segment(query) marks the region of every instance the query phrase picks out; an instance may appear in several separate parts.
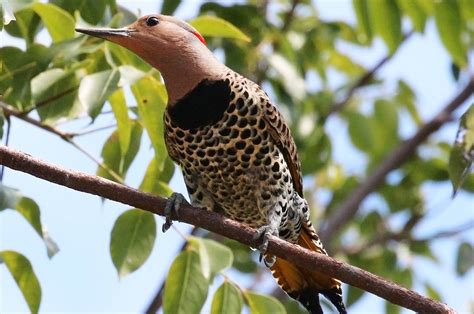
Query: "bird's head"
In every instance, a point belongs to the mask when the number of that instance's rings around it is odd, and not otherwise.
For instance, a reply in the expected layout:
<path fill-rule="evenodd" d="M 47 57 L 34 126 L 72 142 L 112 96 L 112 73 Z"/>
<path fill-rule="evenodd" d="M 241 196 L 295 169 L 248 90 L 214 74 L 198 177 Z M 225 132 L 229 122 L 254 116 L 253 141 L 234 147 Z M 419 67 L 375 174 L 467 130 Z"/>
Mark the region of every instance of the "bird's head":
<path fill-rule="evenodd" d="M 218 61 L 207 47 L 204 39 L 196 29 L 187 23 L 171 16 L 154 14 L 143 16 L 129 26 L 120 29 L 100 28 L 76 28 L 76 31 L 110 41 L 130 50 L 161 72 L 165 82 L 171 102 L 178 100 L 188 92 L 202 80 L 217 78 L 226 67 Z"/>

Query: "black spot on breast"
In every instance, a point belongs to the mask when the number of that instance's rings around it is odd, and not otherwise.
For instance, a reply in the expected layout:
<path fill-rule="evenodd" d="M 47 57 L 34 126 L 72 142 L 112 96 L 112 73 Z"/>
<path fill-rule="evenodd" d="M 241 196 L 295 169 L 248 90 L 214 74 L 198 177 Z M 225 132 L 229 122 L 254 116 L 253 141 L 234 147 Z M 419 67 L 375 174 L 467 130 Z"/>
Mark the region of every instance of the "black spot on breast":
<path fill-rule="evenodd" d="M 221 118 L 228 107 L 231 99 L 231 91 L 229 85 L 223 80 L 213 81 L 206 79 L 198 84 L 194 89 L 174 104 L 169 107 L 169 114 L 172 120 L 182 129 L 193 129 L 216 123 Z"/>

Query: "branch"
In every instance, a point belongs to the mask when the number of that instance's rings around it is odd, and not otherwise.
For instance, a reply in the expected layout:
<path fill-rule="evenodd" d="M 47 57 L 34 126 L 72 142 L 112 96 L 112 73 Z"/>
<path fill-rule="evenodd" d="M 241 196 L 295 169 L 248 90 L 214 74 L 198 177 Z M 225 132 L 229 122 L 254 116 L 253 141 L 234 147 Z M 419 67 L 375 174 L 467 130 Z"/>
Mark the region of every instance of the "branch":
<path fill-rule="evenodd" d="M 368 272 L 335 260 L 327 256 L 310 251 L 301 247 L 272 236 L 269 241 L 268 252 L 304 268 L 317 270 L 351 285 L 372 293 L 393 303 L 418 312 L 429 313 L 456 313 L 445 304 L 432 300 Z M 122 203 L 160 215 L 164 215 L 164 210 L 167 200 L 163 198 L 144 193 L 132 188 L 98 177 L 56 166 L 24 153 L 1 145 L 0 150 L 0 163 L 12 169 L 28 173 L 34 176 L 75 190 L 84 192 Z M 195 208 L 188 204 L 183 204 L 177 212 L 172 212 L 171 219 L 182 221 L 208 230 L 238 241 L 244 244 L 254 247 L 258 246 L 254 239 L 257 231 L 245 225 L 224 217 L 217 213 Z"/>
<path fill-rule="evenodd" d="M 340 101 L 335 103 L 331 108 L 328 114 L 328 116 L 334 113 L 340 111 L 344 107 L 345 107 L 350 100 L 358 89 L 368 84 L 378 70 L 394 56 L 394 54 L 389 54 L 381 59 L 374 67 L 363 74 L 352 86 L 347 92 L 343 99 Z M 400 45 L 412 35 L 413 30 L 405 35 L 400 43 Z"/>
<path fill-rule="evenodd" d="M 106 165 L 97 159 L 90 153 L 74 141 L 72 137 L 82 135 L 85 133 L 68 133 L 34 119 L 27 115 L 27 112 L 23 112 L 18 110 L 7 104 L 0 100 L 0 109 L 2 109 L 6 117 L 13 116 L 30 124 L 56 135 L 66 142 L 73 146 L 104 170 L 112 177 L 118 182 L 123 183 L 123 178 L 110 168 Z"/>
<path fill-rule="evenodd" d="M 406 161 L 414 154 L 418 146 L 426 140 L 429 136 L 440 128 L 443 124 L 451 119 L 452 112 L 463 104 L 474 93 L 474 76 L 471 76 L 470 80 L 464 89 L 431 120 L 422 126 L 413 137 L 405 141 L 397 148 L 389 154 L 387 159 L 385 159 L 371 175 L 335 210 L 333 215 L 328 219 L 319 232 L 322 242 L 328 245 L 332 236 L 340 231 L 354 216 L 357 212 L 362 201 L 371 193 L 383 184 L 387 174 L 401 166 Z"/>

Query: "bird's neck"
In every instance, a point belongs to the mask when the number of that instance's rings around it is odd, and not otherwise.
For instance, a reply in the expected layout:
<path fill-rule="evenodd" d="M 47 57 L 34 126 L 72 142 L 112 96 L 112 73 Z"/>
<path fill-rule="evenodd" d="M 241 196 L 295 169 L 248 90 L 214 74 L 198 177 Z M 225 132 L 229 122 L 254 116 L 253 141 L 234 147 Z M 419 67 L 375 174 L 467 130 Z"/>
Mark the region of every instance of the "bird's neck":
<path fill-rule="evenodd" d="M 188 94 L 201 82 L 205 80 L 213 81 L 221 79 L 229 69 L 214 57 L 211 51 L 206 48 L 199 51 L 190 51 L 181 58 L 160 59 L 156 61 L 155 67 L 159 69 L 163 77 L 168 94 L 168 104 L 171 106 Z"/>

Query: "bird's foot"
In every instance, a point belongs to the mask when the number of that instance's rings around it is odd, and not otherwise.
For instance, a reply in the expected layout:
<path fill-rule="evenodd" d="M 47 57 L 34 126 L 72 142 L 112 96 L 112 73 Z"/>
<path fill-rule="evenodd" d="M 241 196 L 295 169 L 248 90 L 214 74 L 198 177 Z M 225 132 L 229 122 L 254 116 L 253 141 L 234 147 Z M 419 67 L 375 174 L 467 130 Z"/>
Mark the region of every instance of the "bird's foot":
<path fill-rule="evenodd" d="M 182 194 L 178 193 L 172 193 L 171 197 L 168 199 L 164 209 L 165 221 L 165 222 L 162 226 L 162 232 L 164 233 L 170 228 L 173 223 L 171 216 L 173 212 L 177 213 L 179 211 L 179 207 L 184 203 L 188 203 L 184 196 Z"/>
<path fill-rule="evenodd" d="M 263 258 L 264 264 L 268 267 L 272 267 L 276 260 L 276 257 L 272 255 L 266 254 L 267 248 L 268 250 L 269 237 L 272 235 L 278 236 L 278 231 L 276 228 L 272 228 L 271 226 L 266 225 L 257 229 L 257 233 L 254 237 L 254 241 L 257 241 L 261 239 L 261 243 L 257 247 L 260 252 L 259 262 L 260 261 L 261 262 Z"/>

